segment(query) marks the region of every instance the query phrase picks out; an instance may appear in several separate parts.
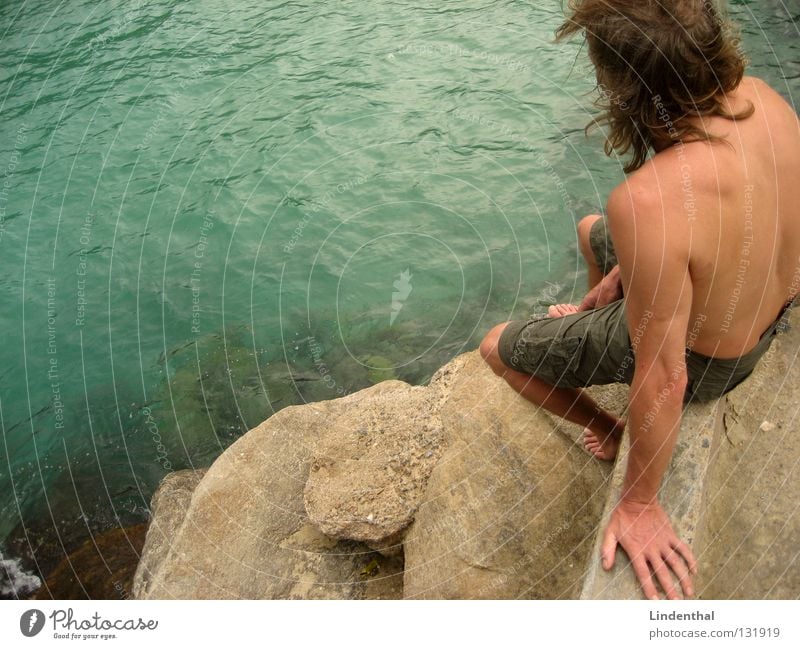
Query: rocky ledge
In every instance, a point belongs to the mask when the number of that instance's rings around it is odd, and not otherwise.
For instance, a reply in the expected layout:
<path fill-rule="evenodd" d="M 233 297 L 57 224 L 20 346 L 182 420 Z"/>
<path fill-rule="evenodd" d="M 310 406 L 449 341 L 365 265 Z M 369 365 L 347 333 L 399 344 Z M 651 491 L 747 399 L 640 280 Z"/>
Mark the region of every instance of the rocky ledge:
<path fill-rule="evenodd" d="M 614 466 L 591 457 L 578 443 L 579 430 L 556 420 L 515 393 L 473 351 L 456 357 L 436 373 L 426 387 L 389 379 L 343 398 L 284 408 L 236 441 L 207 470 L 175 472 L 164 479 L 152 502 L 153 516 L 133 584 L 133 597 L 144 599 L 301 598 L 611 598 L 640 596 L 633 574 L 623 560 L 608 574 L 597 563 L 599 529 L 613 504 L 625 463 L 624 451 Z M 661 496 L 680 533 L 692 544 L 700 563 L 699 598 L 794 598 L 800 595 L 800 566 L 793 541 L 800 535 L 800 517 L 796 505 L 800 452 L 795 418 L 800 408 L 800 364 L 796 362 L 800 339 L 796 326 L 778 337 L 752 377 L 717 403 L 690 406 Z M 606 406 L 618 412 L 625 404 L 624 386 L 591 389 Z"/>

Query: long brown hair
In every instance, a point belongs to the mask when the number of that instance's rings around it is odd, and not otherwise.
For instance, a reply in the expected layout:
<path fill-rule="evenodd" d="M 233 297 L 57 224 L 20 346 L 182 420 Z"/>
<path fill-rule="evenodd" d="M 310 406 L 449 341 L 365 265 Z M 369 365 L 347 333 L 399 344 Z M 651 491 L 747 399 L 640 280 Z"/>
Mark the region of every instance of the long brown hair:
<path fill-rule="evenodd" d="M 604 152 L 624 154 L 632 149 L 632 159 L 624 168 L 626 173 L 636 170 L 646 162 L 649 149 L 652 145 L 702 140 L 715 141 L 723 140 L 686 121 L 688 117 L 717 115 L 734 120 L 749 117 L 754 111 L 752 104 L 739 114 L 730 114 L 724 107 L 722 94 L 734 90 L 744 75 L 746 59 L 739 49 L 739 39 L 730 22 L 711 0 L 569 0 L 571 14 L 556 32 L 556 42 L 579 32 L 585 32 L 590 58 L 595 68 L 601 96 L 595 104 L 604 111 L 593 124 L 608 124 L 609 130 Z"/>

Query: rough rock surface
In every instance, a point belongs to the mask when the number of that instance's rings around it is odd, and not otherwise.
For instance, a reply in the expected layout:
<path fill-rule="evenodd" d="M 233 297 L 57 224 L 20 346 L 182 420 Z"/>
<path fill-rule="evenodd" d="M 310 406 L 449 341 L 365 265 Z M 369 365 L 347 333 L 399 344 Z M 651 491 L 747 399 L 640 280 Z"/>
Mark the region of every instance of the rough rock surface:
<path fill-rule="evenodd" d="M 413 387 L 395 380 L 396 388 L 370 397 L 361 402 L 363 407 L 340 409 L 328 423 L 323 437 L 317 446 L 304 494 L 305 506 L 312 523 L 325 534 L 334 538 L 365 541 L 374 547 L 389 545 L 388 550 L 400 540 L 399 535 L 410 524 L 423 497 L 430 473 L 441 455 L 442 429 L 438 414 L 438 390 L 427 387 Z"/>
<path fill-rule="evenodd" d="M 797 395 L 800 381 L 800 310 L 795 308 L 790 320 L 791 329 L 776 338 L 750 378 L 728 394 L 722 434 L 710 470 L 710 481 L 696 550 L 701 569 L 697 582 L 699 598 L 707 599 L 795 599 L 800 596 L 800 558 L 796 541 L 800 536 L 800 437 L 797 432 L 800 421 L 800 400 Z"/>
<path fill-rule="evenodd" d="M 405 540 L 404 598 L 573 598 L 579 590 L 594 529 L 602 511 L 608 467 L 595 460 L 560 433 L 552 419 L 493 376 L 478 354 L 467 354 L 459 358 L 463 365 L 440 414 L 447 439 L 446 450 L 431 476 L 426 497 Z"/>
<path fill-rule="evenodd" d="M 205 469 L 186 469 L 167 474 L 162 480 L 152 499 L 150 507 L 151 521 L 133 583 L 133 599 L 144 599 L 149 589 L 153 573 L 168 554 L 170 547 L 172 534 L 182 522 L 191 499 L 192 493 L 206 472 Z"/>
<path fill-rule="evenodd" d="M 794 541 L 800 533 L 800 511 L 797 506 L 800 442 L 795 434 L 800 407 L 800 367 L 797 356 L 800 349 L 800 309 L 793 310 L 789 329 L 776 338 L 749 378 L 717 401 L 691 404 L 684 413 L 676 447 L 658 494 L 677 534 L 692 547 L 699 564 L 695 587 L 700 599 L 746 598 L 796 598 L 800 592 L 800 563 Z M 624 553 L 619 551 L 613 570 L 605 572 L 598 557 L 602 538 L 598 535 L 581 595 L 582 599 L 642 599 L 642 590 Z M 626 437 L 620 449 L 621 455 L 614 469 L 602 526 L 616 503 L 624 475 L 628 445 Z"/>
<path fill-rule="evenodd" d="M 140 597 L 153 599 L 168 598 L 373 598 L 397 597 L 400 591 L 402 560 L 384 558 L 363 544 L 352 541 L 338 541 L 325 536 L 308 521 L 303 502 L 303 491 L 312 457 L 328 425 L 344 409 L 361 410 L 365 401 L 409 386 L 401 382 L 388 381 L 340 399 L 284 408 L 234 443 L 211 466 L 195 488 L 180 522 L 158 519 L 163 507 L 155 507 L 153 526 L 170 538 L 153 548 L 169 544 L 169 550 L 155 557 L 145 551 L 142 561 L 147 565 L 148 582 L 143 584 L 144 569 L 137 576 L 134 592 Z"/>

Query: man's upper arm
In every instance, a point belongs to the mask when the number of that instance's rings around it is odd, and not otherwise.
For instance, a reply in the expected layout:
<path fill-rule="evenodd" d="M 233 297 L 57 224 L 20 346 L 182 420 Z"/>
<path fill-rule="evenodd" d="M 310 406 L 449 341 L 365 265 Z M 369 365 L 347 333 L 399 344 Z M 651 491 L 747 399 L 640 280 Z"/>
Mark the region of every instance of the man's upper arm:
<path fill-rule="evenodd" d="M 665 368 L 678 379 L 685 378 L 685 354 L 686 337 L 692 302 L 692 286 L 689 270 L 689 256 L 692 230 L 680 211 L 670 214 L 668 205 L 661 199 L 657 184 L 649 191 L 633 188 L 631 183 L 623 183 L 610 194 L 607 208 L 610 230 L 617 254 L 626 300 L 626 310 L 629 332 L 636 359 L 636 381 L 646 380 L 654 366 Z"/>

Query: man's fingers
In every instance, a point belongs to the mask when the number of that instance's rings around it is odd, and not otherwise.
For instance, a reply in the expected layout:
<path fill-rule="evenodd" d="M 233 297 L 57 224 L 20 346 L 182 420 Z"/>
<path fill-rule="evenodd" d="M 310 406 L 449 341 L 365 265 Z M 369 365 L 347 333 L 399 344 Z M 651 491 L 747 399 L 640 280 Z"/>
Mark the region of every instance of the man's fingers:
<path fill-rule="evenodd" d="M 697 573 L 697 561 L 692 552 L 691 548 L 684 542 L 676 538 L 670 544 L 683 558 L 689 567 L 691 574 L 696 575 Z"/>
<path fill-rule="evenodd" d="M 657 591 L 653 582 L 647 562 L 642 556 L 637 556 L 636 560 L 632 560 L 632 566 L 637 577 L 643 589 L 646 599 L 659 599 Z"/>
<path fill-rule="evenodd" d="M 687 564 L 681 555 L 675 549 L 671 549 L 667 554 L 665 558 L 666 562 L 677 576 L 683 593 L 688 597 L 692 597 L 694 594 L 693 588 Z"/>
<path fill-rule="evenodd" d="M 606 570 L 610 570 L 614 565 L 616 552 L 616 547 L 618 542 L 616 536 L 609 526 L 606 530 L 601 550 L 601 556 L 603 568 Z"/>
<path fill-rule="evenodd" d="M 667 567 L 667 564 L 657 555 L 651 562 L 654 572 L 660 583 L 662 588 L 668 599 L 681 599 L 675 589 L 673 580 L 670 572 Z"/>

